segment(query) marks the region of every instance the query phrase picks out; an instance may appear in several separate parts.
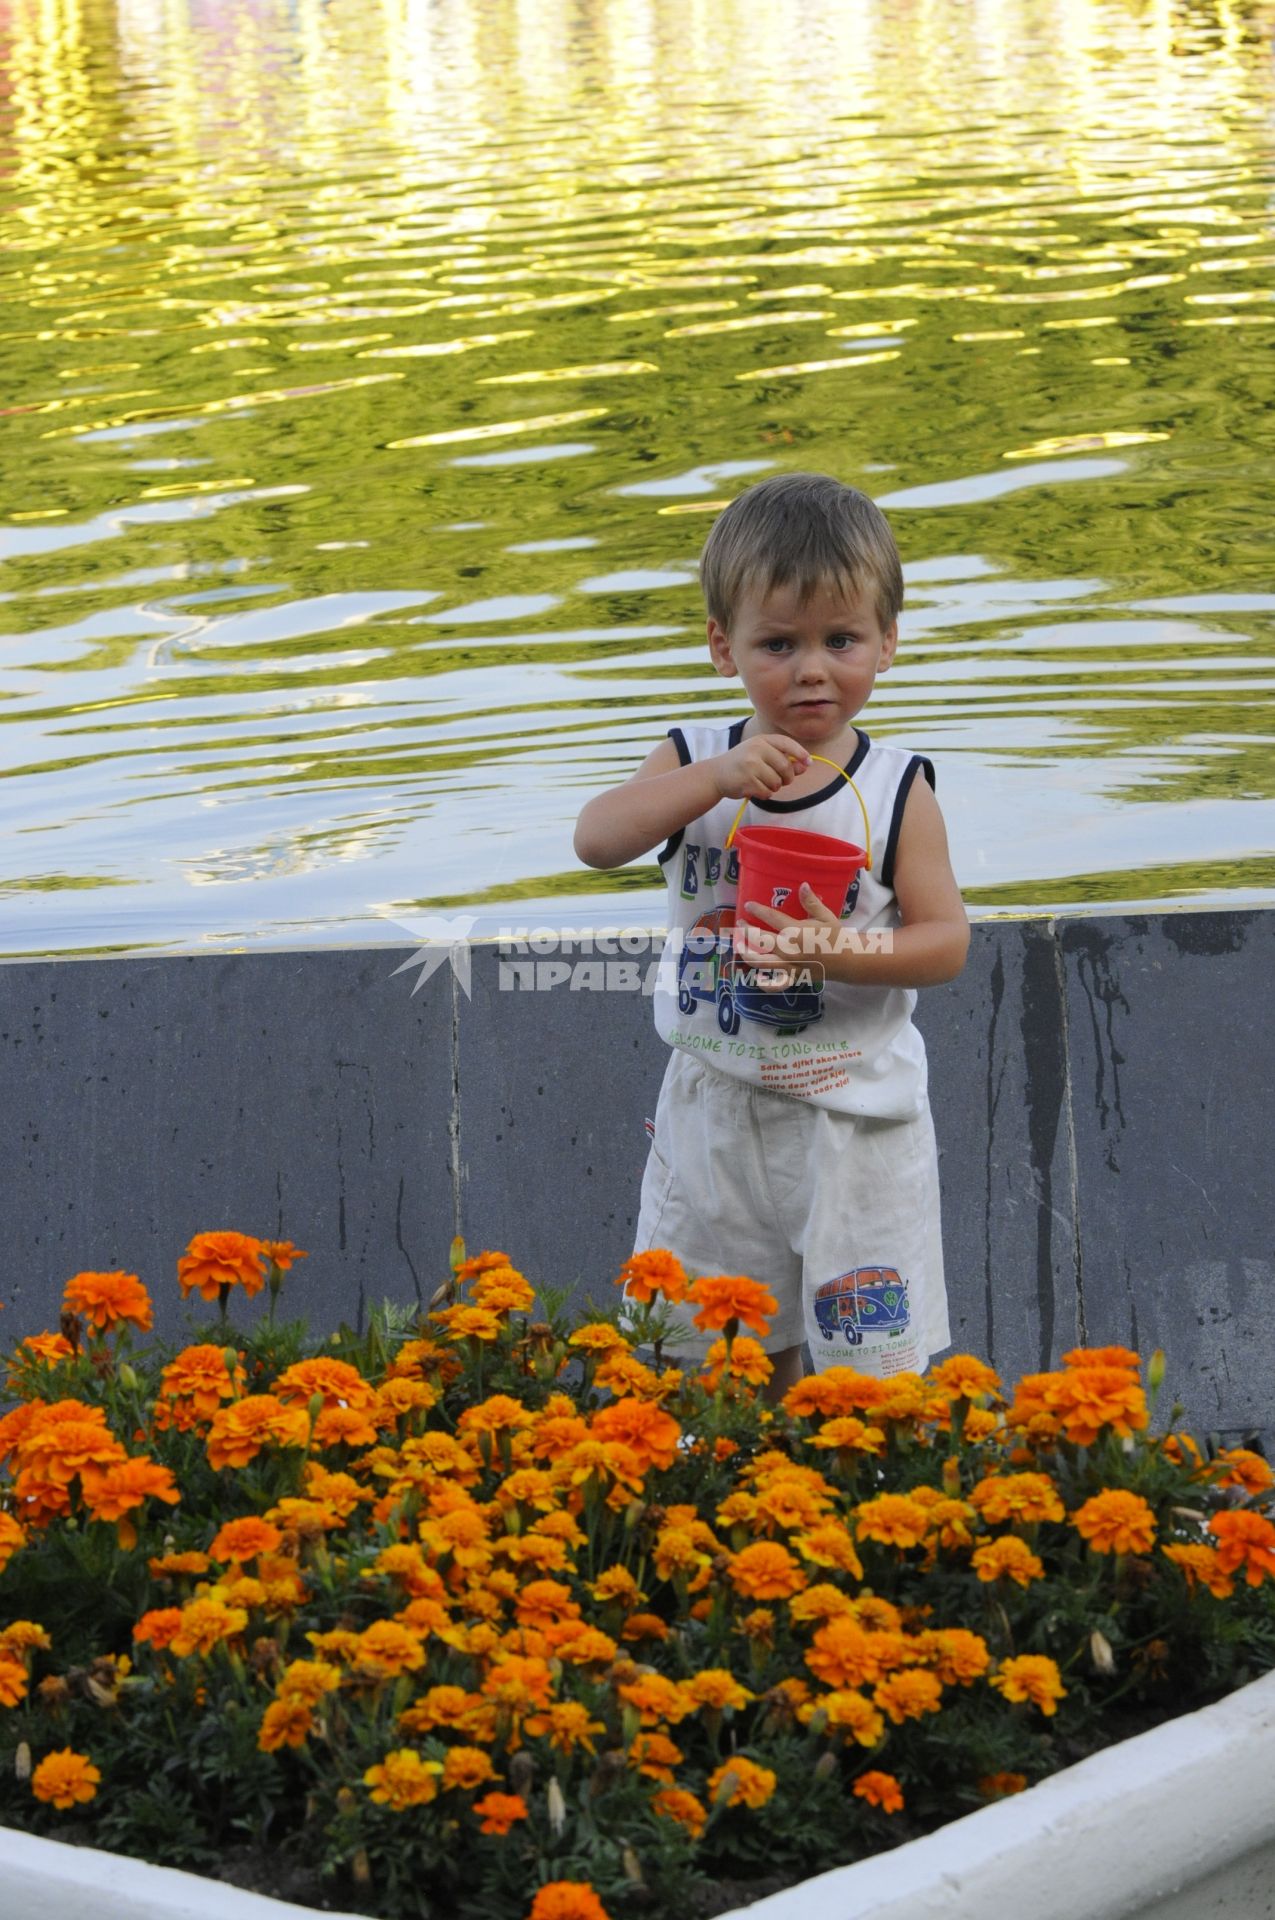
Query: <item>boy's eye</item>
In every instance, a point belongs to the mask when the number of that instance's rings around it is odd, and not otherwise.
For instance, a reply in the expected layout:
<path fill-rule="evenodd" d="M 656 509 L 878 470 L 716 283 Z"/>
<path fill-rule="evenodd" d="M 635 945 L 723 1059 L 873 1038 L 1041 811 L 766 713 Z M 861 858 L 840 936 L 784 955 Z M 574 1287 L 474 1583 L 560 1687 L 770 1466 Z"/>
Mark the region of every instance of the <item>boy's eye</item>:
<path fill-rule="evenodd" d="M 774 637 L 763 642 L 764 650 L 775 653 L 780 653 L 789 649 L 790 643 L 786 638 Z"/>
<path fill-rule="evenodd" d="M 827 640 L 827 645 L 834 650 L 844 650 L 854 645 L 856 636 L 850 634 L 843 633 L 830 635 Z"/>

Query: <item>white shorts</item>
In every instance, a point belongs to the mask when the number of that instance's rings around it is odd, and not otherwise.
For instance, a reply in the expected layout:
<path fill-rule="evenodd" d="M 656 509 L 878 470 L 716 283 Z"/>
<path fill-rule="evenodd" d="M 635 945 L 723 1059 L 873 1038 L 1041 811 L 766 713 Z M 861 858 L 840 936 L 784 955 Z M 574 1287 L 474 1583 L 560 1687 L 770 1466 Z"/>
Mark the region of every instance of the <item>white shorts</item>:
<path fill-rule="evenodd" d="M 780 1305 L 763 1345 L 772 1353 L 807 1343 L 815 1369 L 844 1364 L 880 1376 L 923 1370 L 950 1342 L 941 1248 L 937 1151 L 928 1103 L 913 1119 L 895 1120 L 852 1115 L 775 1094 L 725 1074 L 674 1048 L 661 1089 L 651 1149 L 644 1174 L 635 1250 L 671 1250 L 691 1274 L 744 1274 L 769 1286 Z M 716 1334 L 705 1335 L 691 1325 L 692 1307 L 678 1311 L 686 1332 L 677 1349 L 700 1358 Z"/>

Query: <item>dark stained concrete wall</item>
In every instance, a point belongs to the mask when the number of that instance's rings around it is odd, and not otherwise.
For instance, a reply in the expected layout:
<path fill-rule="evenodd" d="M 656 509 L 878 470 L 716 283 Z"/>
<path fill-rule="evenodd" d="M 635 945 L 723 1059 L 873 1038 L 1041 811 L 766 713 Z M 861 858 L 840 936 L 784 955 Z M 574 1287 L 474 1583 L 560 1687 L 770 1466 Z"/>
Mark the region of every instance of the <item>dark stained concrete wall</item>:
<path fill-rule="evenodd" d="M 469 997 L 443 966 L 414 995 L 403 948 L 13 963 L 0 965 L 0 1133 L 6 1225 L 0 1342 L 53 1323 L 64 1280 L 85 1267 L 139 1271 L 156 1298 L 161 1331 L 183 1330 L 174 1263 L 194 1231 L 225 1227 L 294 1239 L 310 1250 L 284 1297 L 323 1325 L 358 1319 L 378 1300 L 425 1301 L 445 1272 L 450 1235 L 505 1250 L 532 1278 L 603 1298 L 630 1245 L 647 1136 L 666 1057 L 639 992 L 507 991 L 495 948 L 473 947 Z M 1272 1050 L 1266 986 L 1275 956 L 1275 914 L 1246 912 L 979 923 L 961 980 L 921 995 L 943 1182 L 948 1283 L 955 1345 L 991 1357 L 1006 1374 L 1047 1366 L 1078 1340 L 1168 1350 L 1167 1388 L 1202 1431 L 1275 1430 L 1275 1250 L 1269 1178 Z"/>

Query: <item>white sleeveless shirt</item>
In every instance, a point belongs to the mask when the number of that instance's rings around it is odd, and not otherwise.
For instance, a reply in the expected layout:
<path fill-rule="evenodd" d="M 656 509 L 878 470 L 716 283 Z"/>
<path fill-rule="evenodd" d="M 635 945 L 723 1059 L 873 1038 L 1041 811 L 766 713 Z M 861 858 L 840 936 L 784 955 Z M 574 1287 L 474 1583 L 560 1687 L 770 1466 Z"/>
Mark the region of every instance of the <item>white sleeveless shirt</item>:
<path fill-rule="evenodd" d="M 847 1113 L 893 1119 L 911 1119 L 926 1103 L 927 1071 L 923 1040 L 912 1023 L 916 991 L 899 987 L 799 983 L 790 993 L 769 993 L 736 980 L 729 950 L 737 893 L 737 848 L 724 845 L 740 801 L 726 798 L 673 836 L 657 855 L 668 885 L 668 933 L 654 993 L 656 1029 L 669 1045 L 695 1054 L 707 1065 L 768 1091 Z M 893 884 L 894 860 L 906 799 L 918 770 L 934 785 L 931 762 L 902 748 L 875 744 L 859 729 L 857 748 L 846 766 L 866 806 L 871 830 L 872 868 L 861 871 L 848 896 L 841 924 L 862 935 L 897 927 L 901 922 Z M 740 824 L 787 825 L 864 845 L 863 815 L 854 793 L 843 778 L 830 772 L 828 784 L 804 799 L 750 801 Z M 739 743 L 747 716 L 728 727 L 689 725 L 669 729 L 683 765 L 720 755 Z"/>

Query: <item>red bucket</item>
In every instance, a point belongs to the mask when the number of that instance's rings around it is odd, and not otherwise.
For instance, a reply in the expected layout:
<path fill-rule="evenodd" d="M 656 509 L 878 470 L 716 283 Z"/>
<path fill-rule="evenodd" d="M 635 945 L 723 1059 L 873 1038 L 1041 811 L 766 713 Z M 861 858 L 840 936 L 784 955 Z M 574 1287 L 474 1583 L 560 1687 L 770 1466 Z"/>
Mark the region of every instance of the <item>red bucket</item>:
<path fill-rule="evenodd" d="M 733 840 L 739 851 L 737 918 L 752 926 L 763 924 L 749 918 L 745 907 L 748 900 L 774 907 L 797 919 L 807 918 L 800 897 L 800 887 L 806 883 L 833 914 L 840 918 L 851 883 L 868 862 L 865 850 L 849 842 L 806 830 L 751 825 L 738 831 Z"/>

